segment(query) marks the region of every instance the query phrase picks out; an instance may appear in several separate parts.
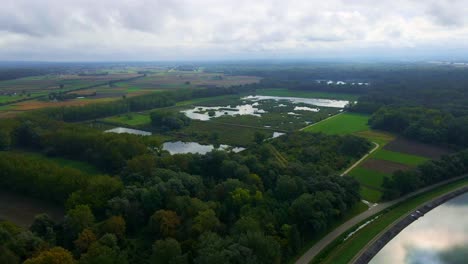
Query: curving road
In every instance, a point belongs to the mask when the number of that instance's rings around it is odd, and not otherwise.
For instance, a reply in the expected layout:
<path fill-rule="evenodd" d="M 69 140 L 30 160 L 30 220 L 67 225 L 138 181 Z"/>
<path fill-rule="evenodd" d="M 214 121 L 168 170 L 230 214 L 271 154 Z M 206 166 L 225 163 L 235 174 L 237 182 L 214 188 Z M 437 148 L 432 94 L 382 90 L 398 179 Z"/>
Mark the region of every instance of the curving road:
<path fill-rule="evenodd" d="M 347 221 L 331 232 L 329 233 L 303 254 L 295 263 L 298 264 L 307 264 L 320 252 L 328 245 L 348 230 L 361 222 L 366 219 L 377 214 L 382 211 L 396 204 L 414 196 L 430 190 L 440 186 L 460 179 L 468 177 L 468 175 L 464 175 L 459 177 L 454 178 L 426 187 L 401 197 L 395 200 L 388 202 L 379 204 L 360 214 Z"/>

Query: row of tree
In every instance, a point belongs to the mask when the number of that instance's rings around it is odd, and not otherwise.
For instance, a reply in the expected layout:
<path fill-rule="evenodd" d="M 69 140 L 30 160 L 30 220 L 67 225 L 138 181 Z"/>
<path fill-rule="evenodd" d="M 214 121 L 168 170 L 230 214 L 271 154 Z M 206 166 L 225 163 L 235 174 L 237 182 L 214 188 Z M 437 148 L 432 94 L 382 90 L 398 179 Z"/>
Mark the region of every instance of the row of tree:
<path fill-rule="evenodd" d="M 392 199 L 411 192 L 423 187 L 468 173 L 468 150 L 464 150 L 449 156 L 445 156 L 440 160 L 429 161 L 419 166 L 416 170 L 404 171 L 398 171 L 390 178 L 385 178 L 383 185 L 385 189 L 384 196 L 385 199 Z"/>

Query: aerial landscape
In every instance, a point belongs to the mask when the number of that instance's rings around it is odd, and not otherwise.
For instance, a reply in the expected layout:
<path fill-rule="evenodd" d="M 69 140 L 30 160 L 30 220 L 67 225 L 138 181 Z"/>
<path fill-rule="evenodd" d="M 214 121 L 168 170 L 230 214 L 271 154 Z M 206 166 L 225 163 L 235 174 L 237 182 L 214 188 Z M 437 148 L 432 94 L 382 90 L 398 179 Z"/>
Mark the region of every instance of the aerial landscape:
<path fill-rule="evenodd" d="M 0 220 L 0 263 L 53 264 L 175 264 L 262 263 L 266 264 L 353 263 L 462 264 L 468 258 L 468 25 L 466 1 L 327 1 L 193 1 L 104 1 L 8 0 L 0 12 Z"/>

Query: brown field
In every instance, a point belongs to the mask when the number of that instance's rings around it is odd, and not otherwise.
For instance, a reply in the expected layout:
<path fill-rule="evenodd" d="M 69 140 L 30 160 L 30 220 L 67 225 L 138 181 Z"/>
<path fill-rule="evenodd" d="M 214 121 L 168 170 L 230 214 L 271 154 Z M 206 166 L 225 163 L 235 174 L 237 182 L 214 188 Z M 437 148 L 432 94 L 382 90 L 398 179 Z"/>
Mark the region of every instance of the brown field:
<path fill-rule="evenodd" d="M 391 174 L 396 171 L 399 170 L 407 170 L 411 169 L 411 166 L 406 165 L 394 162 L 383 160 L 371 159 L 367 159 L 361 166 L 364 168 L 384 173 Z"/>
<path fill-rule="evenodd" d="M 56 75 L 22 78 L 13 80 L 1 81 L 0 84 L 0 93 L 8 93 L 25 91 L 28 92 L 49 92 L 54 90 L 58 90 L 61 83 L 65 84 L 64 89 L 68 90 L 70 89 L 74 89 L 85 86 L 115 80 L 130 78 L 138 76 L 140 74 L 108 74 L 110 75 L 96 76 L 63 75 Z"/>
<path fill-rule="evenodd" d="M 109 98 L 105 97 L 107 98 L 101 98 L 92 100 L 88 99 L 78 99 L 63 101 L 56 102 L 50 101 L 46 101 L 34 100 L 21 102 L 16 104 L 12 105 L 12 108 L 17 111 L 24 111 L 37 109 L 49 107 L 66 106 L 77 106 L 89 104 L 94 103 L 110 101 L 115 100 L 120 98 L 121 97 Z"/>
<path fill-rule="evenodd" d="M 32 223 L 34 219 L 35 215 L 42 213 L 47 213 L 50 217 L 56 221 L 60 221 L 64 215 L 64 209 L 56 205 L 33 198 L 7 191 L 0 190 L 0 220 L 7 220 L 12 222 L 20 226 L 25 227 L 29 227 Z"/>
<path fill-rule="evenodd" d="M 397 139 L 387 144 L 384 148 L 385 149 L 396 152 L 400 152 L 415 155 L 426 157 L 432 159 L 437 159 L 444 155 L 448 154 L 452 151 L 443 148 L 422 143 L 417 142 L 410 140 L 402 138 L 397 138 Z"/>
<path fill-rule="evenodd" d="M 165 88 L 182 87 L 186 87 L 186 82 L 190 82 L 190 86 L 215 86 L 226 87 L 234 85 L 240 85 L 259 82 L 262 78 L 253 76 L 231 76 L 222 74 L 193 72 L 182 72 L 175 71 L 171 72 L 168 72 L 152 74 L 142 78 L 132 81 L 121 83 L 122 87 L 136 87 L 142 89 Z"/>

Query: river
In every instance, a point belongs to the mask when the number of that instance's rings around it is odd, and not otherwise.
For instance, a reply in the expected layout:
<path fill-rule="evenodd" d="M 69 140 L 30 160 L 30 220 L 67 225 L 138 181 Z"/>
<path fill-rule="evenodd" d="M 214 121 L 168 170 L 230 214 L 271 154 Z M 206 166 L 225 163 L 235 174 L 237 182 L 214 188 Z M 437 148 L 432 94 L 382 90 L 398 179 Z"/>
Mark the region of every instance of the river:
<path fill-rule="evenodd" d="M 468 263 L 468 192 L 451 200 L 437 207 L 405 228 L 403 231 L 390 241 L 369 263 L 374 264 L 392 264 L 396 263 L 419 264 L 449 264 Z"/>

